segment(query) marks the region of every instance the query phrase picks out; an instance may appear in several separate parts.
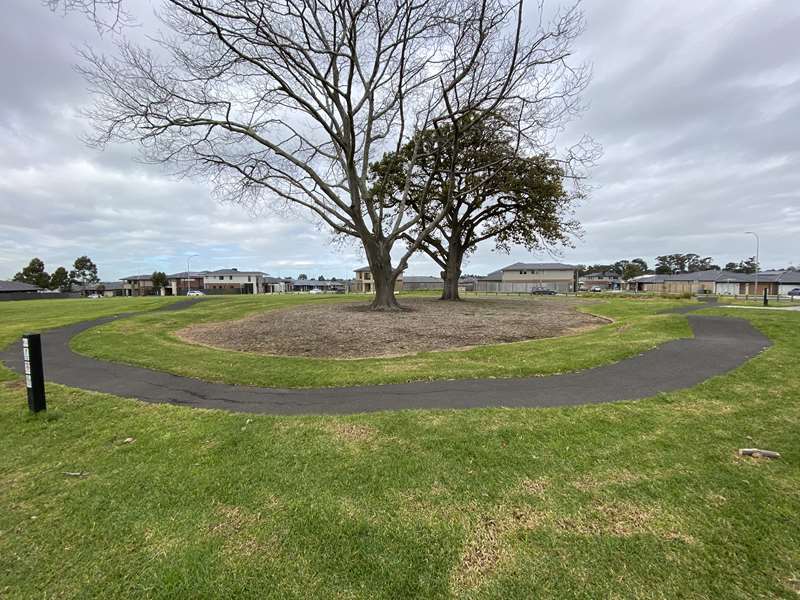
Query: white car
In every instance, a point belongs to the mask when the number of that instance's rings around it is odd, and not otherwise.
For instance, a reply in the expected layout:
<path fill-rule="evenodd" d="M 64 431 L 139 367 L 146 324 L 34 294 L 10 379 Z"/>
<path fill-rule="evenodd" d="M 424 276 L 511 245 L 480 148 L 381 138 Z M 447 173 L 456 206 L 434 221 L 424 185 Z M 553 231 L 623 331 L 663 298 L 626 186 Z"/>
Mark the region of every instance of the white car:
<path fill-rule="evenodd" d="M 313 289 L 308 292 L 311 294 L 321 294 L 324 292 L 320 289 Z"/>
<path fill-rule="evenodd" d="M 96 293 L 93 293 L 89 295 L 88 294 L 87 298 L 92 299 L 98 299 L 102 298 L 102 296 Z"/>
<path fill-rule="evenodd" d="M 187 296 L 204 296 L 206 295 L 204 291 L 198 290 L 190 290 L 187 292 Z"/>

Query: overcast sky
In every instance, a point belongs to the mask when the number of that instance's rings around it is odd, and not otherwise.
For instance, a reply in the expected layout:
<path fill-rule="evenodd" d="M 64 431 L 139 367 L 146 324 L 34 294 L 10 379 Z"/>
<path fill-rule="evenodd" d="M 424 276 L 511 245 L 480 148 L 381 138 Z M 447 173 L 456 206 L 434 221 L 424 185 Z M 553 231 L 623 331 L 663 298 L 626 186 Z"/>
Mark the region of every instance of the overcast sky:
<path fill-rule="evenodd" d="M 690 252 L 713 256 L 720 264 L 754 255 L 754 239 L 743 232 L 751 229 L 761 234 L 761 260 L 765 269 L 800 264 L 800 2 L 786 0 L 762 1 L 586 0 L 587 30 L 579 42 L 580 55 L 594 64 L 594 77 L 585 97 L 590 109 L 563 134 L 566 143 L 586 132 L 602 144 L 605 153 L 590 177 L 594 190 L 578 211 L 586 235 L 558 258 L 573 263 L 611 262 L 623 258 L 644 257 L 650 264 L 659 253 Z M 173 179 L 154 167 L 138 163 L 136 146 L 115 146 L 102 152 L 85 147 L 78 137 L 88 126 L 77 111 L 88 102 L 85 84 L 72 67 L 77 60 L 73 47 L 86 43 L 101 47 L 109 45 L 83 17 L 51 14 L 35 0 L 3 0 L 4 27 L 0 40 L 0 278 L 10 277 L 35 255 L 44 260 L 49 272 L 85 253 L 99 263 L 101 279 L 112 280 L 129 274 L 185 270 L 186 256 L 193 253 L 192 269 L 231 267 L 263 270 L 275 275 L 346 276 L 366 261 L 356 246 L 330 246 L 330 235 L 303 216 L 251 215 L 239 208 L 216 204 L 204 182 Z M 509 256 L 486 245 L 471 258 L 463 271 L 482 274 L 515 261 L 553 260 L 549 255 L 531 255 L 519 248 Z M 421 256 L 413 260 L 408 274 L 435 274 L 439 270 Z M 148 11 L 157 0 L 137 0 L 136 9 Z"/>

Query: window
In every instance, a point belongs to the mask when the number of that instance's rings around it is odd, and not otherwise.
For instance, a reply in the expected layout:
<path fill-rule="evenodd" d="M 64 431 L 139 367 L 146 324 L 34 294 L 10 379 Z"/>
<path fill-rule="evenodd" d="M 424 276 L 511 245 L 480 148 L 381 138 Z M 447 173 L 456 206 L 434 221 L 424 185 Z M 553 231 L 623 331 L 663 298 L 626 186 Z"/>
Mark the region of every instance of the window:
<path fill-rule="evenodd" d="M 248 276 L 247 278 L 248 282 L 251 282 L 251 276 Z"/>
<path fill-rule="evenodd" d="M 232 280 L 233 278 L 233 276 L 229 276 L 229 280 Z"/>
<path fill-rule="evenodd" d="M 219 276 L 219 280 L 224 280 L 224 276 Z"/>

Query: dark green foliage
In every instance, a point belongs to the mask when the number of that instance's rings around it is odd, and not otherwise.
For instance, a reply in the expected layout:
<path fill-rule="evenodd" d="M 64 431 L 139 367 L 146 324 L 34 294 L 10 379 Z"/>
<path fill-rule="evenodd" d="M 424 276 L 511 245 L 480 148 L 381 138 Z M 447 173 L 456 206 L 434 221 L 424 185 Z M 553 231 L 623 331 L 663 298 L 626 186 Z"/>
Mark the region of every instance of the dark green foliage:
<path fill-rule="evenodd" d="M 719 266 L 713 263 L 713 258 L 709 257 L 700 257 L 700 255 L 692 253 L 686 254 L 674 254 L 658 256 L 656 259 L 656 268 L 655 272 L 658 274 L 689 273 L 710 270 L 720 270 Z"/>
<path fill-rule="evenodd" d="M 497 249 L 508 251 L 512 245 L 520 245 L 530 250 L 570 244 L 570 235 L 579 232 L 579 226 L 572 216 L 572 207 L 581 194 L 565 189 L 566 173 L 560 163 L 545 154 L 523 155 L 508 123 L 501 115 L 484 116 L 476 123 L 470 122 L 478 116 L 468 115 L 461 124 L 467 131 L 457 134 L 452 125 L 424 131 L 402 148 L 399 154 L 388 154 L 379 162 L 372 165 L 373 190 L 390 210 L 416 212 L 420 219 L 414 231 L 407 236 L 409 242 L 427 228 L 431 228 L 420 248 L 442 268 L 445 281 L 444 298 L 455 299 L 463 258 L 473 252 L 479 243 L 492 238 Z M 409 192 L 407 205 L 395 201 L 407 188 Z M 417 166 L 409 181 L 406 165 L 410 160 Z M 448 283 L 455 284 L 455 298 L 448 298 Z M 443 210 L 444 218 L 436 223 Z"/>
<path fill-rule="evenodd" d="M 56 290 L 57 289 L 63 292 L 71 291 L 72 281 L 67 270 L 63 267 L 58 267 L 52 274 L 50 278 L 50 289 Z"/>
<path fill-rule="evenodd" d="M 750 274 L 755 273 L 758 269 L 758 264 L 754 256 L 738 263 L 730 262 L 725 265 L 725 270 L 740 273 Z"/>
<path fill-rule="evenodd" d="M 167 287 L 168 283 L 167 277 L 164 272 L 154 271 L 151 278 L 155 289 L 160 290 Z"/>
<path fill-rule="evenodd" d="M 28 265 L 15 275 L 12 280 L 37 286 L 41 288 L 45 289 L 50 287 L 50 276 L 45 270 L 45 264 L 40 258 L 32 258 Z"/>
<path fill-rule="evenodd" d="M 76 259 L 73 266 L 74 267 L 70 274 L 71 279 L 75 282 L 80 282 L 84 287 L 88 284 L 97 283 L 99 280 L 97 273 L 98 269 L 94 262 L 89 257 L 84 255 Z"/>

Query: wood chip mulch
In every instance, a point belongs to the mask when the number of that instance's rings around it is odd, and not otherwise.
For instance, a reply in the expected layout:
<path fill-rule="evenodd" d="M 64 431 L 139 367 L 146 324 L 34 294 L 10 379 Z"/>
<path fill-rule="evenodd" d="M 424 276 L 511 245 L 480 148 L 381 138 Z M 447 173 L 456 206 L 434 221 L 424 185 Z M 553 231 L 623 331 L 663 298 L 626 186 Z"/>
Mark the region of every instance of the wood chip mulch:
<path fill-rule="evenodd" d="M 191 326 L 178 332 L 178 336 L 185 341 L 227 349 L 273 355 L 327 358 L 355 358 L 401 356 L 426 351 L 452 349 L 559 336 L 585 331 L 606 323 L 604 319 L 576 311 L 577 300 L 523 298 L 519 299 L 472 298 L 458 302 L 445 302 L 432 298 L 400 298 L 405 311 L 388 313 L 368 311 L 364 303 L 319 303 L 287 309 L 268 311 L 236 321 Z"/>

